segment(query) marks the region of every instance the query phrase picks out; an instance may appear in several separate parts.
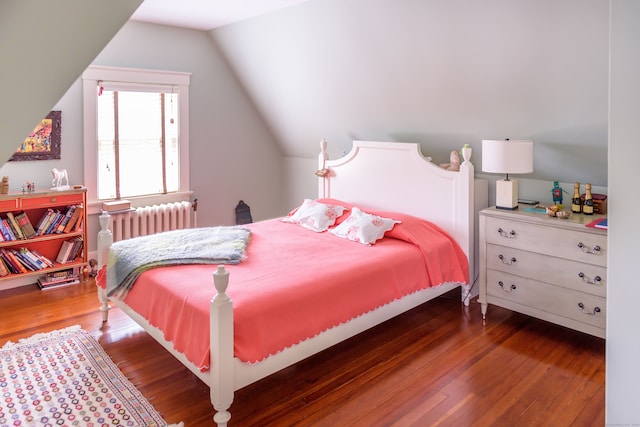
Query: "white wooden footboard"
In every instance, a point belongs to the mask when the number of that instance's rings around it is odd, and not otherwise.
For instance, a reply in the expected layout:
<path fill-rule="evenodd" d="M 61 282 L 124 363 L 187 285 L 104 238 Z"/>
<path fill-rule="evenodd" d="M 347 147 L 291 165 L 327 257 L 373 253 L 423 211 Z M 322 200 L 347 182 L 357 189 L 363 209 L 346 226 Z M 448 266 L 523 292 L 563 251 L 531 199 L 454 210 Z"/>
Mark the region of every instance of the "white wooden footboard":
<path fill-rule="evenodd" d="M 210 302 L 210 363 L 211 369 L 207 372 L 203 373 L 182 354 L 175 351 L 171 342 L 165 340 L 163 332 L 149 324 L 148 321 L 134 311 L 123 302 L 115 298 L 110 300 L 106 294 L 106 290 L 98 286 L 98 298 L 101 304 L 100 308 L 104 322 L 108 321 L 109 301 L 118 306 L 164 347 L 210 387 L 210 397 L 212 405 L 216 412 L 213 418 L 219 427 L 226 427 L 231 415 L 228 410 L 232 404 L 235 389 L 234 354 L 233 303 L 226 293 L 229 278 L 229 274 L 222 266 L 218 266 L 213 278 L 217 293 Z M 101 270 L 107 263 L 109 248 L 113 242 L 113 236 L 109 227 L 110 217 L 105 211 L 100 216 L 99 220 L 101 228 L 98 234 L 98 266 Z"/>

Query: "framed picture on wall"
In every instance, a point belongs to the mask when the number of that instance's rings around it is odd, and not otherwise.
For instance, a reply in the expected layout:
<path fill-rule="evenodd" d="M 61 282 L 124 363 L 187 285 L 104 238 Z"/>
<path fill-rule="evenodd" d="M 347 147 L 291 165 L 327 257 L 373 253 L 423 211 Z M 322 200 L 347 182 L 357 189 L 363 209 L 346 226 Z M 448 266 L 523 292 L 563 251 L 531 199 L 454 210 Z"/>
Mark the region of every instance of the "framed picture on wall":
<path fill-rule="evenodd" d="M 34 129 L 26 138 L 9 160 L 10 161 L 45 160 L 56 159 L 60 159 L 61 145 L 61 111 L 51 111 Z"/>

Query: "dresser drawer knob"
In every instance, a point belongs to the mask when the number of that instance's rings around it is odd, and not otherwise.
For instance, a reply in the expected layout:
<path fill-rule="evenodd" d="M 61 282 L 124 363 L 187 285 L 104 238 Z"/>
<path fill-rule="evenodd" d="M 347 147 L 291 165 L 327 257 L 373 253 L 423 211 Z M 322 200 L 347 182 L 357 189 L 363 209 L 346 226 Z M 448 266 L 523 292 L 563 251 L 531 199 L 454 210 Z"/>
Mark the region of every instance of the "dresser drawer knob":
<path fill-rule="evenodd" d="M 498 228 L 497 232 L 501 235 L 500 236 L 507 238 L 514 238 L 516 237 L 516 233 L 513 229 L 509 232 L 506 231 L 501 228 Z"/>
<path fill-rule="evenodd" d="M 511 265 L 515 263 L 518 260 L 514 257 L 512 257 L 509 261 L 505 260 L 505 258 L 501 253 L 498 257 L 503 263 L 507 265 Z"/>
<path fill-rule="evenodd" d="M 592 312 L 585 310 L 585 306 L 581 301 L 579 304 L 578 302 L 578 307 L 581 309 L 584 314 L 591 315 L 596 315 L 596 314 L 601 312 L 601 310 L 600 308 L 596 306 L 593 310 Z"/>
<path fill-rule="evenodd" d="M 599 254 L 601 249 L 599 245 L 595 245 L 592 249 L 587 246 L 581 242 L 579 242 L 577 246 L 582 250 L 582 252 L 589 254 L 594 254 L 598 255 Z"/>
<path fill-rule="evenodd" d="M 581 272 L 577 275 L 586 283 L 591 284 L 600 284 L 602 280 L 602 279 L 600 276 L 596 275 L 593 280 L 593 281 L 588 278 L 583 272 Z"/>
<path fill-rule="evenodd" d="M 511 292 L 517 289 L 516 285 L 514 284 L 513 284 L 510 286 L 506 287 L 504 283 L 501 281 L 497 282 L 504 292 Z"/>

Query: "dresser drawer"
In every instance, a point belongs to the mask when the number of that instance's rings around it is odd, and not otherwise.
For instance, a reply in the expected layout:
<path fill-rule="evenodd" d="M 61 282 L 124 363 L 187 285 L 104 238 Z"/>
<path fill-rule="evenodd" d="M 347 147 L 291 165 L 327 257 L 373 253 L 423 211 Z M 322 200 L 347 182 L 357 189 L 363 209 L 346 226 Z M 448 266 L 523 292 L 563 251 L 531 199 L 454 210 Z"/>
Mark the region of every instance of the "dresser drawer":
<path fill-rule="evenodd" d="M 606 268 L 598 265 L 589 264 L 545 255 L 504 246 L 489 244 L 486 247 L 486 264 L 487 268 L 562 287 L 606 298 Z"/>
<path fill-rule="evenodd" d="M 494 217 L 486 217 L 485 235 L 486 243 L 496 244 L 533 252 L 543 253 L 550 256 L 563 258 L 605 267 L 607 259 L 607 238 L 605 234 L 592 233 L 585 227 L 584 231 L 555 227 L 551 225 L 545 226 L 533 223 Z M 558 218 L 551 221 L 563 221 Z"/>
<path fill-rule="evenodd" d="M 606 324 L 606 302 L 605 298 L 568 289 L 489 269 L 487 273 L 487 293 L 489 302 L 492 303 L 492 297 L 509 301 L 531 308 L 530 314 L 545 320 L 553 318 L 562 317 L 593 326 L 604 329 Z"/>

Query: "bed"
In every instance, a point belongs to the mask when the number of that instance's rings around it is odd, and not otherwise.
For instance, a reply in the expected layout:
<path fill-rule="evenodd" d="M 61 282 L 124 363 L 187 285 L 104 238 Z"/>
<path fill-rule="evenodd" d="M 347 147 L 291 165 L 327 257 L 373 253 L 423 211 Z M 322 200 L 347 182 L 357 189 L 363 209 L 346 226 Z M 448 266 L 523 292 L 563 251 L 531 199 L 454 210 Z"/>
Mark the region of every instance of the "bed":
<path fill-rule="evenodd" d="M 471 283 L 475 276 L 475 219 L 478 202 L 474 197 L 476 184 L 469 150 L 463 151 L 464 159 L 459 171 L 448 171 L 436 165 L 422 155 L 419 145 L 410 143 L 355 141 L 352 150 L 341 159 L 327 159 L 326 143 L 321 143 L 318 174 L 319 186 L 318 198 L 309 202 L 346 207 L 344 215 L 336 215 L 335 229 L 357 212 L 399 222 L 381 239 L 371 246 L 339 238 L 335 233 L 311 231 L 294 223 L 274 219 L 247 226 L 251 235 L 244 261 L 227 265 L 181 265 L 153 269 L 143 273 L 124 297 L 107 296 L 106 289 L 98 288 L 105 322 L 110 303 L 121 308 L 208 386 L 217 426 L 226 426 L 231 416 L 229 411 L 235 391 L 460 286 L 462 302 L 468 304 Z M 181 305 L 170 314 L 192 327 L 161 326 L 150 312 L 166 304 L 162 294 L 182 277 L 189 277 L 189 289 L 181 297 L 173 297 Z M 98 264 L 103 268 L 109 255 L 111 241 L 108 214 L 100 217 L 101 229 L 98 235 Z M 447 261 L 428 247 L 415 244 L 420 239 L 443 243 L 458 261 Z M 320 322 L 302 298 L 310 299 L 318 306 L 330 306 L 331 320 Z M 354 268 L 339 261 L 350 255 L 340 253 L 343 249 L 369 264 L 364 267 Z M 291 338 L 282 338 L 282 323 L 300 324 L 300 330 Z M 302 257 L 292 245 L 298 242 L 314 249 Z M 187 300 L 197 308 L 198 316 L 184 313 L 182 308 Z M 193 353 L 188 347 L 191 342 L 201 342 L 199 353 Z M 285 286 L 282 273 L 295 281 L 295 285 Z M 317 333 L 302 327 L 316 322 Z M 302 287 L 312 295 L 298 297 Z M 363 277 L 354 278 L 349 274 L 358 270 Z M 193 327 L 208 321 L 210 328 Z M 420 264 L 419 271 L 410 270 L 411 266 Z M 357 306 L 357 314 L 345 311 Z M 355 293 L 341 295 L 346 288 Z M 204 336 L 198 341 L 195 331 Z M 311 271 L 311 264 L 321 267 Z M 320 289 L 320 283 L 331 287 Z M 210 284 L 212 274 L 215 288 Z"/>

